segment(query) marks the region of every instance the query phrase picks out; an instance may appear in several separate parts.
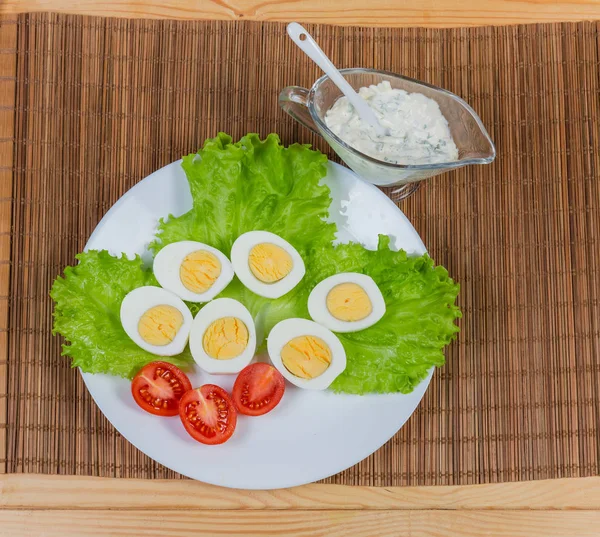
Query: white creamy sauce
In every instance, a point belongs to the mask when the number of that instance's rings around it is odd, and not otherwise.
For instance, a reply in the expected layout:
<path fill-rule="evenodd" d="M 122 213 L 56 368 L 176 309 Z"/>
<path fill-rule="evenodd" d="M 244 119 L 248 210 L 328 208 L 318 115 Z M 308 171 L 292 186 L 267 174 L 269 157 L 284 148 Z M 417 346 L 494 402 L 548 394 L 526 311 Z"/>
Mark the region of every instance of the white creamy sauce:
<path fill-rule="evenodd" d="M 374 111 L 383 126 L 390 129 L 390 136 L 378 136 L 372 126 L 362 120 L 346 97 L 339 98 L 325 115 L 325 123 L 336 135 L 353 148 L 378 160 L 396 164 L 428 164 L 454 161 L 458 160 L 458 150 L 452 138 L 447 121 L 436 102 L 420 93 L 411 93 L 398 89 L 392 89 L 389 82 L 385 81 L 378 84 L 360 88 L 359 94 Z"/>

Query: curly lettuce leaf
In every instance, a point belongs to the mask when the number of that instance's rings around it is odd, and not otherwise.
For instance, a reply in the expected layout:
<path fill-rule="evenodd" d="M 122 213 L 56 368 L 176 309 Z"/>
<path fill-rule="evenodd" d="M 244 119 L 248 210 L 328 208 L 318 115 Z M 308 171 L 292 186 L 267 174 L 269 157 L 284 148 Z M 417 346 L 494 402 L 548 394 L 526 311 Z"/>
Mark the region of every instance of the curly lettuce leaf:
<path fill-rule="evenodd" d="M 307 307 L 308 295 L 317 283 L 330 276 L 343 272 L 359 272 L 371 276 L 382 292 L 386 305 L 386 313 L 378 323 L 367 329 L 353 333 L 337 334 L 347 352 L 347 368 L 331 386 L 334 391 L 356 394 L 401 392 L 408 393 L 426 377 L 430 368 L 445 364 L 443 348 L 454 339 L 459 329 L 455 322 L 462 315 L 455 303 L 460 287 L 448 275 L 446 268 L 435 266 L 429 255 L 409 256 L 403 251 L 391 251 L 389 237 L 380 236 L 377 250 L 371 251 L 355 243 L 334 246 L 330 244 L 313 248 L 305 259 L 307 272 L 303 282 L 291 293 L 276 301 L 272 301 L 261 311 L 266 333 L 278 321 L 291 317 L 309 318 Z"/>
<path fill-rule="evenodd" d="M 167 221 L 161 220 L 156 239 L 149 248 L 156 253 L 167 244 L 183 240 L 194 240 L 206 243 L 229 255 L 234 240 L 243 233 L 254 230 L 270 231 L 286 239 L 302 254 L 310 243 L 328 244 L 334 239 L 336 228 L 334 224 L 326 222 L 331 201 L 329 188 L 319 182 L 326 174 L 327 157 L 299 143 L 283 148 L 277 135 L 272 133 L 263 141 L 255 134 L 248 134 L 235 144 L 227 134 L 221 133 L 215 138 L 207 140 L 201 150 L 183 158 L 182 166 L 187 176 L 193 201 L 193 209 L 179 217 L 170 216 Z"/>
<path fill-rule="evenodd" d="M 63 346 L 63 355 L 72 357 L 72 367 L 80 367 L 84 372 L 103 373 L 130 378 L 144 365 L 157 359 L 154 355 L 138 347 L 125 332 L 120 322 L 120 310 L 121 302 L 127 293 L 138 287 L 158 284 L 152 272 L 144 270 L 139 255 L 133 261 L 123 257 L 113 257 L 106 251 L 90 251 L 76 255 L 79 265 L 65 268 L 63 277 L 57 277 L 49 294 L 55 303 L 53 334 L 60 333 L 67 341 Z M 164 357 L 165 360 L 184 368 L 193 360 L 187 349 L 184 353 L 176 357 Z"/>
<path fill-rule="evenodd" d="M 431 367 L 444 365 L 445 361 L 443 350 L 456 336 L 459 329 L 455 322 L 462 315 L 455 303 L 460 287 L 449 277 L 446 269 L 435 265 L 429 256 L 410 257 L 403 251 L 392 251 L 389 247 L 389 237 L 380 236 L 378 251 L 369 251 L 356 244 L 339 245 L 331 252 L 321 251 L 311 257 L 310 274 L 314 284 L 336 273 L 348 271 L 361 272 L 372 277 L 382 292 L 386 305 L 386 312 L 383 318 L 372 327 L 359 332 L 338 334 L 347 354 L 347 368 L 334 382 L 332 386 L 333 391 L 357 394 L 398 392 L 409 393 L 426 377 Z"/>

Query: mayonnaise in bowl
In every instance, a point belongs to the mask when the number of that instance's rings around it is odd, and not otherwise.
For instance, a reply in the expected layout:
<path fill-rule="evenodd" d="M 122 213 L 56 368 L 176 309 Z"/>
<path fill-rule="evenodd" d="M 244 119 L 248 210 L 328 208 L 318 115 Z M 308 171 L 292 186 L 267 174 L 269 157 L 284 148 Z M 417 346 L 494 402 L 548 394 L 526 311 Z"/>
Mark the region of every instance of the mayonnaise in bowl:
<path fill-rule="evenodd" d="M 340 97 L 326 113 L 324 120 L 328 128 L 348 145 L 363 153 L 383 162 L 408 165 L 452 162 L 458 160 L 458 149 L 451 135 L 449 125 L 436 101 L 420 93 L 409 93 L 405 90 L 392 88 L 389 81 L 383 81 L 378 84 L 360 88 L 358 93 L 371 107 L 380 121 L 381 125 L 389 129 L 389 135 L 379 137 L 373 127 L 361 119 L 346 97 Z"/>

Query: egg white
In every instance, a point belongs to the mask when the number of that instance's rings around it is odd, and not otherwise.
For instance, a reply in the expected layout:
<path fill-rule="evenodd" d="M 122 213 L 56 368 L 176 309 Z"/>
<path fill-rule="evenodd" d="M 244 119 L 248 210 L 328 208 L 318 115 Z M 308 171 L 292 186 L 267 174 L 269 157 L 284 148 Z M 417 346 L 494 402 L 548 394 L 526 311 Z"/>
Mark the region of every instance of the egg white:
<path fill-rule="evenodd" d="M 135 289 L 126 295 L 121 304 L 120 317 L 123 328 L 129 337 L 141 348 L 151 353 L 161 356 L 172 356 L 182 353 L 187 343 L 193 319 L 191 312 L 180 298 L 168 291 L 159 287 L 151 286 L 144 286 Z M 159 346 L 150 344 L 143 340 L 138 331 L 138 326 L 140 319 L 146 311 L 154 306 L 166 305 L 174 307 L 182 313 L 184 321 L 172 342 L 166 345 Z"/>
<path fill-rule="evenodd" d="M 310 316 L 314 321 L 321 324 L 335 332 L 344 333 L 363 330 L 375 324 L 384 316 L 386 309 L 384 298 L 377 285 L 371 277 L 361 273 L 340 273 L 325 279 L 318 283 L 311 292 L 308 299 L 308 308 Z M 360 286 L 367 294 L 372 304 L 372 312 L 363 319 L 355 321 L 345 321 L 335 318 L 328 310 L 326 300 L 329 292 L 336 286 L 345 283 L 354 283 Z"/>
<path fill-rule="evenodd" d="M 237 373 L 252 361 L 256 348 L 256 330 L 252 315 L 244 305 L 234 299 L 226 298 L 221 298 L 212 301 L 205 305 L 197 314 L 193 322 L 189 341 L 191 354 L 200 368 L 211 374 L 230 374 Z M 205 352 L 203 344 L 204 335 L 209 326 L 215 321 L 225 317 L 235 317 L 239 319 L 246 325 L 248 332 L 248 344 L 240 355 L 232 359 L 222 360 L 213 358 Z"/>
<path fill-rule="evenodd" d="M 331 384 L 346 368 L 346 355 L 344 347 L 336 335 L 326 328 L 315 322 L 305 319 L 291 318 L 280 322 L 272 328 L 267 340 L 267 349 L 271 361 L 276 368 L 289 382 L 303 389 L 322 390 L 328 388 Z M 290 340 L 302 336 L 314 336 L 320 338 L 329 346 L 332 356 L 331 365 L 320 375 L 312 379 L 303 379 L 292 374 L 284 365 L 281 358 L 282 349 Z"/>
<path fill-rule="evenodd" d="M 231 252 L 231 261 L 236 275 L 244 285 L 253 292 L 266 298 L 275 299 L 284 295 L 293 289 L 302 279 L 305 273 L 305 266 L 302 258 L 296 249 L 289 243 L 277 235 L 266 231 L 252 231 L 240 235 L 233 244 Z M 291 256 L 293 265 L 289 274 L 279 281 L 272 283 L 265 283 L 256 278 L 250 268 L 248 258 L 253 247 L 261 243 L 271 243 L 282 248 Z"/>
<path fill-rule="evenodd" d="M 227 257 L 219 250 L 203 243 L 194 241 L 179 241 L 166 246 L 159 251 L 154 260 L 153 271 L 156 278 L 162 287 L 174 293 L 184 300 L 195 302 L 208 302 L 221 292 L 233 280 L 234 272 L 231 263 Z M 211 287 L 205 293 L 196 293 L 186 288 L 183 284 L 180 277 L 180 268 L 186 256 L 198 250 L 205 250 L 216 256 L 219 260 L 221 265 L 221 273 Z"/>

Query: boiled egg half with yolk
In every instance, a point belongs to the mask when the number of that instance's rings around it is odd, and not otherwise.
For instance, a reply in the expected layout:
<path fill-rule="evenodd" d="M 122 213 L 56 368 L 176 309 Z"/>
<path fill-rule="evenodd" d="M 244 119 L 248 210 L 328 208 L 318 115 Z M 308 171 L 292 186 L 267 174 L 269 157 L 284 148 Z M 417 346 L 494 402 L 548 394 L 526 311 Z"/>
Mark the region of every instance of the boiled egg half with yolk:
<path fill-rule="evenodd" d="M 267 339 L 267 348 L 269 356 L 273 364 L 289 382 L 303 389 L 322 390 L 328 388 L 331 384 L 346 368 L 346 356 L 344 348 L 337 336 L 323 326 L 307 319 L 286 319 L 273 327 Z"/>
<path fill-rule="evenodd" d="M 195 302 L 207 302 L 211 300 L 224 289 L 233 279 L 234 271 L 228 258 L 220 251 L 203 243 L 192 241 L 179 241 L 166 246 L 159 251 L 154 260 L 153 271 L 156 278 L 162 287 L 174 293 L 184 300 Z"/>
<path fill-rule="evenodd" d="M 305 265 L 300 255 L 292 245 L 277 235 L 264 231 L 252 231 L 240 235 L 233 244 L 231 252 L 231 260 L 235 273 L 244 285 L 253 292 L 266 298 L 275 299 L 284 295 L 293 289 L 302 279 L 305 273 Z"/>
<path fill-rule="evenodd" d="M 194 359 L 199 366 L 208 373 L 217 374 L 237 373 L 250 363 L 255 354 L 256 346 L 256 332 L 253 317 L 244 305 L 237 301 L 229 298 L 220 298 L 207 303 L 198 313 L 193 322 L 190 337 L 190 350 Z"/>
<path fill-rule="evenodd" d="M 127 294 L 121 303 L 120 314 L 121 323 L 128 336 L 141 348 L 151 353 L 162 356 L 171 356 L 179 354 L 183 351 L 187 343 L 193 319 L 192 314 L 183 301 L 172 293 L 164 289 L 153 286 L 144 286 L 136 289 Z"/>
<path fill-rule="evenodd" d="M 377 285 L 371 277 L 358 273 L 340 273 L 325 279 L 316 285 L 309 296 L 308 303 L 309 313 L 312 319 L 333 331 L 342 333 L 363 330 L 375 324 L 382 318 L 386 311 L 385 301 L 382 294 Z"/>

